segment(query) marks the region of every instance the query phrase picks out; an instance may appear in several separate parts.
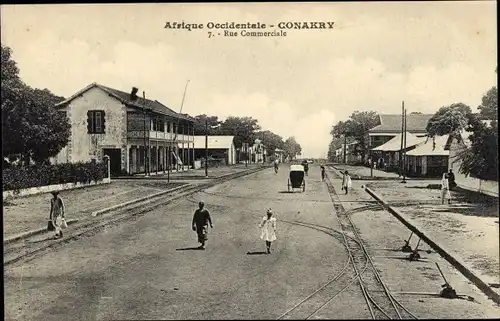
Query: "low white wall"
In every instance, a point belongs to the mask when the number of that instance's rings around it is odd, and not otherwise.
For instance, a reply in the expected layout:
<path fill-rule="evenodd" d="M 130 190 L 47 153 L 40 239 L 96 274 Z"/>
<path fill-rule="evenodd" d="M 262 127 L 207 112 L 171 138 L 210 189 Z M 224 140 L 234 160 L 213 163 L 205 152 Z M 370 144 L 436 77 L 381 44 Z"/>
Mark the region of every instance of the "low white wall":
<path fill-rule="evenodd" d="M 490 181 L 482 180 L 476 178 L 468 177 L 460 173 L 455 173 L 455 178 L 457 185 L 461 188 L 472 191 L 481 193 L 492 196 L 499 197 L 498 182 L 494 181 Z"/>
<path fill-rule="evenodd" d="M 52 185 L 36 187 L 29 188 L 16 191 L 15 190 L 3 191 L 3 198 L 5 199 L 14 198 L 44 193 L 48 193 L 54 191 L 66 190 L 96 185 L 107 184 L 111 182 L 110 178 L 106 178 L 101 181 L 96 182 L 98 183 L 93 182 L 88 184 L 84 183 L 71 183 Z"/>

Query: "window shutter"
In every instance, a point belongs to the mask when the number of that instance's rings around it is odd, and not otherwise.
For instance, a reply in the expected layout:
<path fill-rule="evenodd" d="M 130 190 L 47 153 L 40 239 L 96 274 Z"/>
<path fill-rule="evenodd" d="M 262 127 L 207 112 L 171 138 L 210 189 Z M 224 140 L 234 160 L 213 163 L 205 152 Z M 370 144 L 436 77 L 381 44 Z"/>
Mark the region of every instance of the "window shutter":
<path fill-rule="evenodd" d="M 87 113 L 88 121 L 87 127 L 88 131 L 89 134 L 93 132 L 93 113 L 92 111 L 88 111 Z"/>
<path fill-rule="evenodd" d="M 101 131 L 104 135 L 105 131 L 105 112 L 103 109 L 101 112 Z"/>

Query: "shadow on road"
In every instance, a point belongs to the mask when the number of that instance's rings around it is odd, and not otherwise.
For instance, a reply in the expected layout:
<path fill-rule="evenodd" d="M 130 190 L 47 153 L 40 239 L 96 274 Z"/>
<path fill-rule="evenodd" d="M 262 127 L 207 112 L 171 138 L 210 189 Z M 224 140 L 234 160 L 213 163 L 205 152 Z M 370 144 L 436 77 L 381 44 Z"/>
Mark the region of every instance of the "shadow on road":
<path fill-rule="evenodd" d="M 184 248 L 180 248 L 176 249 L 178 251 L 194 250 L 204 250 L 204 248 L 196 247 L 188 247 Z"/>
<path fill-rule="evenodd" d="M 253 252 L 249 251 L 248 253 L 247 251 L 247 255 L 260 255 L 267 254 L 267 252 L 263 251 L 255 251 Z"/>

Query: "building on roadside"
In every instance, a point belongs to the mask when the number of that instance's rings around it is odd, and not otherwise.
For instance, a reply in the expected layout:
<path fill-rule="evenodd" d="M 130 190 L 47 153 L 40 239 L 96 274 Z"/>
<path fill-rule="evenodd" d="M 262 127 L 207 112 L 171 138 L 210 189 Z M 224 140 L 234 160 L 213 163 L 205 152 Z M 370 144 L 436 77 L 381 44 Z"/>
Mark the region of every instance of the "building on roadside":
<path fill-rule="evenodd" d="M 257 139 L 256 139 L 254 143 L 250 148 L 251 158 L 251 162 L 254 163 L 263 163 L 267 161 L 267 148 L 264 144 L 263 145 L 261 140 Z"/>
<path fill-rule="evenodd" d="M 377 168 L 381 168 L 387 171 L 396 172 L 400 169 L 400 151 L 403 150 L 403 152 L 408 152 L 412 150 L 418 145 L 427 139 L 424 137 L 420 137 L 409 132 L 406 132 L 406 148 L 402 147 L 402 139 L 404 142 L 404 136 L 400 133 L 395 133 L 393 137 L 389 140 L 383 144 L 371 149 L 371 155 L 372 161 L 377 164 Z"/>
<path fill-rule="evenodd" d="M 55 106 L 59 111 L 67 114 L 71 124 L 71 134 L 69 143 L 57 156 L 51 159 L 51 163 L 84 162 L 93 160 L 102 161 L 105 155 L 109 156 L 112 175 L 131 174 L 141 173 L 164 172 L 169 169 L 178 168 L 182 165 L 192 163 L 193 147 L 194 119 L 188 116 L 177 113 L 156 100 L 144 99 L 140 97 L 133 102 L 130 98 L 130 93 L 93 83 L 73 95 Z"/>
<path fill-rule="evenodd" d="M 449 135 L 445 135 L 441 136 L 437 136 L 433 138 L 428 138 L 423 142 L 410 151 L 406 152 L 406 159 L 405 166 L 407 176 L 420 177 L 430 177 L 441 178 L 443 173 L 447 172 L 448 168 L 449 151 L 445 149 L 445 147 L 449 139 Z"/>
<path fill-rule="evenodd" d="M 450 135 L 448 140 L 445 146 L 445 150 L 449 151 L 448 166 L 448 170 L 451 169 L 454 173 L 456 182 L 458 187 L 468 190 L 496 197 L 499 197 L 499 190 L 498 181 L 487 180 L 483 180 L 460 173 L 460 167 L 462 162 L 459 155 L 472 145 L 468 137 L 472 133 L 463 130 L 457 135 Z"/>
<path fill-rule="evenodd" d="M 282 163 L 285 161 L 285 154 L 284 150 L 276 148 L 274 151 L 274 159 L 278 159 L 279 162 Z"/>
<path fill-rule="evenodd" d="M 209 159 L 213 159 L 219 163 L 223 165 L 232 165 L 236 164 L 237 158 L 237 153 L 234 142 L 234 136 L 207 136 L 208 140 L 208 155 Z M 196 160 L 205 159 L 206 156 L 205 143 L 206 136 L 202 135 L 194 136 L 194 159 Z"/>
<path fill-rule="evenodd" d="M 402 114 L 379 114 L 380 125 L 376 126 L 368 131 L 368 142 L 367 146 L 371 146 L 371 148 L 375 148 L 387 142 L 402 132 Z M 407 114 L 406 125 L 406 131 L 418 137 L 425 137 L 427 133 L 426 129 L 429 119 L 434 115 L 430 114 Z"/>

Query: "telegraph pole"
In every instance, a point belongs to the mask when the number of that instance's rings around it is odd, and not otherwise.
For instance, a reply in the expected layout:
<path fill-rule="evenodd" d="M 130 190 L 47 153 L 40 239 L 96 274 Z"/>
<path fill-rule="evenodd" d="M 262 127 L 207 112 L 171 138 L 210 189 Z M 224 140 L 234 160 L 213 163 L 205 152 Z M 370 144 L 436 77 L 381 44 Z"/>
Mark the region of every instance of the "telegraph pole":
<path fill-rule="evenodd" d="M 406 183 L 405 175 L 406 171 L 406 147 L 407 147 L 406 143 L 406 139 L 407 135 L 406 136 L 407 128 L 407 121 L 406 108 L 404 111 L 404 136 L 403 161 L 403 172 L 402 170 L 403 179 L 402 183 Z"/>
<path fill-rule="evenodd" d="M 347 160 L 346 150 L 347 146 L 347 132 L 344 132 L 344 170 L 346 170 Z"/>
<path fill-rule="evenodd" d="M 144 167 L 145 169 L 145 176 L 148 176 L 149 174 L 148 154 L 147 141 L 147 136 L 145 135 L 149 134 L 149 130 L 150 129 L 146 130 L 146 108 L 145 91 L 143 91 L 143 105 L 144 125 L 144 151 L 145 155 L 144 159 L 145 163 Z"/>
<path fill-rule="evenodd" d="M 208 177 L 208 117 L 205 117 L 205 175 L 207 179 Z"/>
<path fill-rule="evenodd" d="M 400 135 L 401 143 L 401 148 L 399 154 L 399 161 L 400 173 L 402 176 L 403 168 L 403 143 L 405 127 L 404 112 L 405 114 L 404 101 L 402 101 L 402 118 L 401 137 Z"/>

